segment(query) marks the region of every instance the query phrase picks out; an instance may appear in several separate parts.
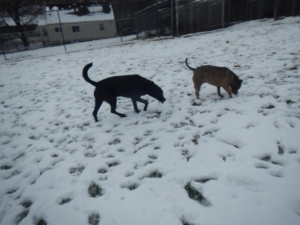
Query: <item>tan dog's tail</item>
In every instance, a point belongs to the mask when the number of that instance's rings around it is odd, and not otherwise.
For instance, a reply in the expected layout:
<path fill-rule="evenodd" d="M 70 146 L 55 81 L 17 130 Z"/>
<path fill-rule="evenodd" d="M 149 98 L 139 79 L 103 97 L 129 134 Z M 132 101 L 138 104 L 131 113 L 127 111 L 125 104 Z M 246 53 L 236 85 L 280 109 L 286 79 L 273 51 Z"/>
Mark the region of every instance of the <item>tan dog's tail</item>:
<path fill-rule="evenodd" d="M 190 67 L 187 62 L 188 60 L 188 59 L 187 57 L 185 61 L 186 65 L 190 70 L 195 71 L 195 68 Z"/>
<path fill-rule="evenodd" d="M 88 64 L 83 68 L 83 69 L 82 73 L 83 77 L 86 81 L 94 86 L 98 85 L 97 84 L 97 82 L 93 81 L 88 77 L 88 73 L 87 73 L 90 67 L 92 67 L 92 63 Z"/>

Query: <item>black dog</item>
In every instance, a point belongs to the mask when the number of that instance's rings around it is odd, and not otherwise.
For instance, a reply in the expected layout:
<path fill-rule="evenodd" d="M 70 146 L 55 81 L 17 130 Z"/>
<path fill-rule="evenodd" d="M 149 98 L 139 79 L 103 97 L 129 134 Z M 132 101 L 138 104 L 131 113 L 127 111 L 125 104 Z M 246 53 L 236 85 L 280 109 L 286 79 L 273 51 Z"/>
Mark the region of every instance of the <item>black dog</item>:
<path fill-rule="evenodd" d="M 148 101 L 140 98 L 143 95 L 149 95 L 163 103 L 165 100 L 162 89 L 153 82 L 142 77 L 138 75 L 130 75 L 118 76 L 107 78 L 98 82 L 90 80 L 87 73 L 90 67 L 92 67 L 92 63 L 85 65 L 82 73 L 85 80 L 97 88 L 94 90 L 95 104 L 95 108 L 93 112 L 94 117 L 96 122 L 98 122 L 97 113 L 104 100 L 109 103 L 111 107 L 111 112 L 121 117 L 126 117 L 126 115 L 117 112 L 116 109 L 117 97 L 119 96 L 131 98 L 133 104 L 134 110 L 138 113 L 140 112 L 137 107 L 137 101 L 145 104 L 144 111 L 147 111 Z"/>

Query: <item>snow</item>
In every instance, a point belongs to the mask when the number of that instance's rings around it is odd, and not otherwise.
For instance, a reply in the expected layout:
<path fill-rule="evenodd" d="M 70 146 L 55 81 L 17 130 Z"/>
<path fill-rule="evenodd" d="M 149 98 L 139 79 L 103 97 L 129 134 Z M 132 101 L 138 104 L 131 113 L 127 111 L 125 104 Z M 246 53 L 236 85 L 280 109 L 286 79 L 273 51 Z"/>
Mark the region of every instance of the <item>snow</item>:
<path fill-rule="evenodd" d="M 121 43 L 117 39 L 103 40 L 67 45 L 68 52 L 64 53 L 63 46 L 17 53 L 7 55 L 8 62 L 2 56 L 0 64 L 1 77 L 0 90 L 0 224 L 36 224 L 44 220 L 47 224 L 62 225 L 66 224 L 145 225 L 187 224 L 216 225 L 222 224 L 241 225 L 265 225 L 300 224 L 300 137 L 300 16 L 276 21 L 270 20 L 251 21 L 213 32 L 193 34 L 178 38 L 157 38 L 146 40 L 132 40 Z M 94 106 L 93 87 L 82 79 L 82 68 L 91 61 L 94 65 L 89 71 L 91 80 L 100 80 L 111 76 L 137 73 L 153 81 L 163 89 L 166 102 L 162 104 L 149 96 L 143 97 L 149 100 L 148 111 L 135 114 L 130 98 L 118 98 L 118 111 L 127 114 L 125 119 L 110 113 L 110 106 L 104 102 L 98 113 L 99 122 L 95 123 L 91 113 Z M 191 67 L 207 64 L 230 67 L 243 81 L 239 94 L 230 99 L 223 89 L 224 98 L 220 99 L 214 86 L 203 84 L 200 94 L 200 100 L 196 100 L 192 80 L 192 73 L 183 63 L 188 56 Z"/>

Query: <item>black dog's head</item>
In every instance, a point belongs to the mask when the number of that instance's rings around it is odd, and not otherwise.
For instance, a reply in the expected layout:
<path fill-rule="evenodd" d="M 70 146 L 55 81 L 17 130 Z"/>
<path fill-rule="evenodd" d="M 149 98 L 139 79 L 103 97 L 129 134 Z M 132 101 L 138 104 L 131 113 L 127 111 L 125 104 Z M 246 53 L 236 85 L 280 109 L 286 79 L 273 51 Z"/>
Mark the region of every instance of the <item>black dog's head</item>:
<path fill-rule="evenodd" d="M 241 80 L 238 78 L 236 78 L 234 82 L 230 85 L 231 87 L 232 92 L 236 95 L 238 94 L 238 91 L 241 87 L 243 80 Z"/>
<path fill-rule="evenodd" d="M 163 90 L 157 85 L 155 83 L 151 81 L 150 80 L 148 84 L 147 82 L 146 91 L 147 89 L 147 94 L 154 98 L 163 103 L 166 100 L 163 95 Z"/>

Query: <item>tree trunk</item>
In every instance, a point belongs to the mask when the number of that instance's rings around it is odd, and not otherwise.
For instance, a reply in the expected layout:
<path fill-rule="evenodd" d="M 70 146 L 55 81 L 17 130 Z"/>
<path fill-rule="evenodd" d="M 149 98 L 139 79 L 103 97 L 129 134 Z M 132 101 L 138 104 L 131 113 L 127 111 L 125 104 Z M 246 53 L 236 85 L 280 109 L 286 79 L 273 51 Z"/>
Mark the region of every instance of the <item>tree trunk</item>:
<path fill-rule="evenodd" d="M 21 39 L 25 48 L 28 48 L 29 47 L 29 43 L 27 37 L 25 33 L 21 33 L 20 39 Z"/>

